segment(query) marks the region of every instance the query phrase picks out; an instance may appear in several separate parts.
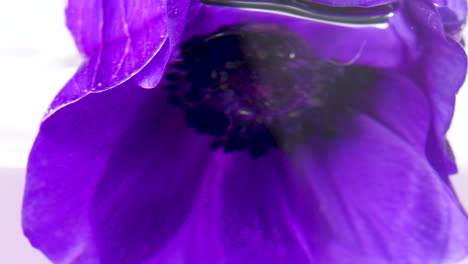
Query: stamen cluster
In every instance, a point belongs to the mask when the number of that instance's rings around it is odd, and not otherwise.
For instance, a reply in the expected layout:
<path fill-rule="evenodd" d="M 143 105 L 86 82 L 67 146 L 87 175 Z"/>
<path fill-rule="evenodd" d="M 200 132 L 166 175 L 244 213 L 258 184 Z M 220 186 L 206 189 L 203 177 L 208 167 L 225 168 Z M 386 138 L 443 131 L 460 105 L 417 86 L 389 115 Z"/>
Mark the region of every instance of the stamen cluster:
<path fill-rule="evenodd" d="M 247 150 L 255 158 L 265 155 L 270 148 L 282 147 L 287 150 L 296 143 L 305 141 L 312 135 L 331 137 L 337 133 L 337 119 L 339 114 L 350 111 L 350 97 L 360 88 L 349 84 L 345 79 L 350 67 L 333 62 L 314 58 L 305 41 L 283 27 L 267 24 L 239 25 L 222 28 L 210 35 L 192 38 L 180 46 L 180 59 L 171 65 L 166 75 L 166 90 L 170 91 L 169 103 L 183 107 L 186 111 L 185 118 L 188 126 L 195 129 L 199 134 L 209 134 L 217 137 L 211 145 L 212 149 L 223 148 L 226 153 L 238 150 Z"/>

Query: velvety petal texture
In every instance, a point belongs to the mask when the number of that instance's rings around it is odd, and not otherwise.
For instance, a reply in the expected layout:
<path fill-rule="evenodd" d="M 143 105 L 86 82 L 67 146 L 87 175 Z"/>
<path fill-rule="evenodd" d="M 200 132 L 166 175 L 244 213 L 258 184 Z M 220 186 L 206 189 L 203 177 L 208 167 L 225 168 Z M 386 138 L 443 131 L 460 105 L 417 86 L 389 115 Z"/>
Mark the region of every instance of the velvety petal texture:
<path fill-rule="evenodd" d="M 56 98 L 42 124 L 29 158 L 23 209 L 23 229 L 32 245 L 40 250 L 55 264 L 356 264 L 444 264 L 459 261 L 468 254 L 468 219 L 448 181 L 448 175 L 456 170 L 452 154 L 445 138 L 453 113 L 455 96 L 466 75 L 466 56 L 455 33 L 447 29 L 448 18 L 441 11 L 442 6 L 450 11 L 462 2 L 440 2 L 437 7 L 431 0 L 398 1 L 398 8 L 385 27 L 348 26 L 268 12 L 204 4 L 197 1 L 71 1 L 67 9 L 67 22 L 86 61 Z M 201 36 L 217 37 L 232 34 L 228 31 L 210 35 L 220 28 L 250 23 L 255 25 L 278 24 L 300 37 L 317 61 L 330 61 L 339 69 L 358 65 L 373 70 L 368 80 L 356 80 L 348 85 L 349 89 L 367 82 L 372 84 L 349 100 L 352 107 L 337 121 L 336 133 L 329 137 L 314 134 L 292 147 L 274 147 L 262 157 L 254 157 L 245 151 L 225 151 L 213 147 L 214 136 L 192 125 L 186 112 L 192 105 L 182 105 L 170 96 L 168 82 L 179 77 L 171 75 L 187 50 L 180 49 L 181 44 Z M 391 1 L 363 0 L 336 1 L 320 0 L 313 2 L 338 7 L 369 7 L 386 4 Z M 182 77 L 184 84 L 197 77 L 187 75 Z M 250 82 L 239 77 L 238 82 L 249 88 Z M 463 12 L 452 11 L 460 22 Z M 265 95 L 269 92 L 261 87 L 253 87 Z M 324 74 L 320 79 L 332 78 Z"/>

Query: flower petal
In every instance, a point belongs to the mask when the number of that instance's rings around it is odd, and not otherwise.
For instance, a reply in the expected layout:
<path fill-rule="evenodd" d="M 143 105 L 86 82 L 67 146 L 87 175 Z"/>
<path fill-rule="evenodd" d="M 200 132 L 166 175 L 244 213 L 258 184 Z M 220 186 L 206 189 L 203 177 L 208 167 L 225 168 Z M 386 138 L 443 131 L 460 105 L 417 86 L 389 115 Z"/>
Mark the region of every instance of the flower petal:
<path fill-rule="evenodd" d="M 463 0 L 447 0 L 446 3 L 439 5 L 439 11 L 444 24 L 444 27 L 447 33 L 455 37 L 455 36 L 459 34 L 465 25 L 467 20 L 467 1 Z"/>
<path fill-rule="evenodd" d="M 136 1 L 127 2 L 114 0 L 105 2 L 95 0 L 91 1 L 70 1 L 67 10 L 69 27 L 75 37 L 78 47 L 89 57 L 74 76 L 57 96 L 51 106 L 47 116 L 65 105 L 73 102 L 91 92 L 97 92 L 112 88 L 129 79 L 144 67 L 161 49 L 167 38 L 168 32 L 166 13 L 166 7 L 161 2 L 152 0 Z"/>
<path fill-rule="evenodd" d="M 417 86 L 416 84 L 400 73 L 393 71 L 382 71 L 378 71 L 376 83 L 373 87 L 359 95 L 356 101 L 355 107 L 370 116 L 404 140 L 420 153 L 425 153 L 427 140 L 429 132 L 431 119 L 431 106 L 429 101 L 422 88 Z M 359 83 L 357 79 L 355 82 Z"/>
<path fill-rule="evenodd" d="M 454 95 L 463 80 L 466 61 L 457 42 L 447 39 L 441 22 L 435 10 L 430 1 L 403 4 L 406 13 L 397 16 L 390 28 L 341 29 L 336 26 L 244 10 L 241 16 L 231 8 L 194 5 L 186 8 L 180 21 L 176 20 L 177 6 L 173 0 L 174 6 L 160 12 L 152 30 L 136 30 L 134 35 L 111 42 L 102 41 L 107 37 L 112 39 L 120 34 L 119 24 L 103 32 L 104 38 L 75 34 L 83 52 L 96 43 L 88 60 L 55 101 L 36 141 L 30 159 L 23 213 L 24 230 L 30 241 L 56 263 L 166 263 L 249 264 L 266 262 L 282 264 L 421 263 L 437 264 L 460 259 L 467 254 L 468 234 L 467 219 L 451 189 L 439 176 L 449 173 L 450 157 L 443 139 L 452 115 Z M 139 89 L 136 84 L 150 88 L 158 84 L 170 52 L 179 40 L 186 13 L 197 12 L 182 39 L 213 30 L 224 24 L 247 22 L 271 23 L 277 21 L 306 37 L 317 55 L 342 62 L 351 61 L 378 67 L 399 68 L 410 73 L 411 81 L 393 72 L 384 72 L 377 90 L 361 98 L 362 104 L 348 121 L 339 136 L 331 139 L 315 139 L 288 155 L 274 150 L 268 156 L 255 160 L 245 153 L 226 154 L 209 150 L 210 138 L 195 134 L 185 127 L 181 110 L 167 105 L 163 91 Z M 99 12 L 89 23 L 99 23 L 103 18 L 113 18 L 120 7 L 114 6 L 101 17 Z M 381 1 L 321 1 L 316 2 L 369 6 Z M 132 46 L 135 42 L 150 43 L 148 47 Z M 418 27 L 398 27 L 410 22 Z M 322 43 L 333 43 L 330 48 Z M 400 56 L 409 51 L 409 57 Z M 81 24 L 74 27 L 80 32 Z"/>
<path fill-rule="evenodd" d="M 23 227 L 32 244 L 43 251 L 54 263 L 98 263 L 101 259 L 105 263 L 134 263 L 159 248 L 147 249 L 144 245 L 164 244 L 164 240 L 176 230 L 190 208 L 191 200 L 208 159 L 208 144 L 202 136 L 191 138 L 192 132 L 186 128 L 178 108 L 169 106 L 161 90 L 143 90 L 131 82 L 102 93 L 91 94 L 57 112 L 43 123 L 30 156 L 23 212 Z M 198 145 L 204 145 L 200 152 L 196 150 Z M 140 247 L 140 251 L 130 251 Z"/>
<path fill-rule="evenodd" d="M 169 60 L 173 50 L 177 49 L 178 44 L 185 27 L 187 19 L 189 20 L 199 5 L 191 5 L 189 0 L 167 0 L 167 16 L 168 38 L 161 50 L 142 71 L 135 76 L 136 81 L 141 87 L 148 88 L 153 88 L 158 85 L 166 65 Z"/>
<path fill-rule="evenodd" d="M 96 188 L 91 215 L 91 221 L 99 249 L 101 261 L 105 263 L 138 263 L 161 250 L 177 231 L 185 220 L 191 210 L 194 197 L 197 192 L 209 161 L 209 142 L 202 136 L 198 136 L 193 132 L 186 128 L 180 113 L 174 114 L 159 108 L 158 118 L 144 120 L 127 132 L 123 139 L 116 144 L 99 183 Z M 165 124 L 174 123 L 173 128 Z"/>
<path fill-rule="evenodd" d="M 84 1 L 80 0 L 68 0 L 66 11 L 67 24 L 73 36 L 80 51 L 85 55 L 90 56 L 103 46 L 109 43 L 124 40 L 124 41 L 145 30 L 150 30 L 161 25 L 160 23 L 152 24 L 159 20 L 164 23 L 164 16 L 166 8 L 161 1 L 155 0 L 143 0 L 127 2 L 120 0 L 88 0 Z"/>
<path fill-rule="evenodd" d="M 217 151 L 203 180 L 197 201 L 191 213 L 180 229 L 162 251 L 147 260 L 144 264 L 195 263 L 213 264 L 218 263 L 232 264 L 243 263 L 247 264 L 260 263 L 290 263 L 294 264 L 308 263 L 308 259 L 302 250 L 298 248 L 289 225 L 291 215 L 289 211 L 285 211 L 284 207 L 288 194 L 288 187 L 279 157 L 278 152 L 267 158 L 254 160 L 246 153 L 227 154 Z M 308 201 L 313 201 L 313 197 L 308 197 Z M 316 222 L 308 222 L 312 227 Z"/>
<path fill-rule="evenodd" d="M 423 88 L 431 103 L 431 112 L 433 116 L 432 125 L 427 144 L 427 155 L 432 164 L 443 178 L 447 178 L 448 174 L 454 173 L 456 169 L 451 152 L 445 141 L 445 135 L 451 122 L 453 114 L 456 94 L 464 82 L 467 66 L 467 60 L 465 52 L 458 42 L 446 36 L 443 24 L 440 15 L 432 1 L 405 1 L 403 7 L 404 12 L 395 18 L 395 29 L 407 46 L 408 61 L 406 70 L 409 71 L 409 77 L 419 86 Z"/>
<path fill-rule="evenodd" d="M 292 165 L 298 172 L 303 171 L 303 176 L 293 183 L 292 190 L 302 190 L 304 197 L 310 190 L 318 194 L 319 204 L 327 213 L 328 219 L 333 226 L 337 241 L 343 241 L 343 248 L 331 248 L 331 252 L 338 251 L 329 255 L 326 263 L 349 263 L 340 261 L 340 250 L 353 252 L 374 260 L 368 263 L 443 263 L 460 259 L 466 255 L 468 238 L 468 220 L 453 193 L 444 183 L 426 160 L 424 156 L 414 151 L 413 147 L 385 127 L 365 115 L 357 115 L 344 136 L 321 146 L 314 144 L 297 155 L 297 159 L 292 159 Z"/>
<path fill-rule="evenodd" d="M 441 175 L 446 175 L 455 173 L 456 169 L 452 154 L 448 146 L 445 141 L 445 136 L 452 120 L 454 111 L 456 94 L 464 82 L 467 68 L 467 60 L 466 55 L 462 47 L 454 41 L 450 40 L 444 41 L 441 39 L 433 41 L 434 46 L 429 49 L 425 54 L 425 59 L 420 63 L 421 68 L 426 67 L 422 76 L 420 82 L 425 84 L 432 103 L 433 123 L 433 132 L 434 137 L 428 138 L 435 143 L 428 142 L 428 154 L 434 153 L 436 156 L 428 155 L 431 161 Z M 440 149 L 438 153 L 433 152 L 436 149 Z"/>
<path fill-rule="evenodd" d="M 161 79 L 162 78 L 168 62 L 170 58 L 172 50 L 168 41 L 166 41 L 159 52 L 157 54 L 136 76 L 135 74 L 135 80 L 141 87 L 146 88 L 153 88 L 158 85 Z"/>
<path fill-rule="evenodd" d="M 318 140 L 295 151 L 292 156 L 284 156 L 278 152 L 271 152 L 268 157 L 254 160 L 244 153 L 232 155 L 217 153 L 202 182 L 201 189 L 194 207 L 187 219 L 165 248 L 143 263 L 148 264 L 190 263 L 195 260 L 201 263 L 249 264 L 260 263 L 295 264 L 312 263 L 323 264 L 338 263 L 343 264 L 366 263 L 380 264 L 399 263 L 421 263 L 438 264 L 458 260 L 467 254 L 468 224 L 467 219 L 452 192 L 444 183 L 426 160 L 424 155 L 413 150 L 412 146 L 379 122 L 363 114 L 355 116 L 344 137 L 326 142 Z"/>

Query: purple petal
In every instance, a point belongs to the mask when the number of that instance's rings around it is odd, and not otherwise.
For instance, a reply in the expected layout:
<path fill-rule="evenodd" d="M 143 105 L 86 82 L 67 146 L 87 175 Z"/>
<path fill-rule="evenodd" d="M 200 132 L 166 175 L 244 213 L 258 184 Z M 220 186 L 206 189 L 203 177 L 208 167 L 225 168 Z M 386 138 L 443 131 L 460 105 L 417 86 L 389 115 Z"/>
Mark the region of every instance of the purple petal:
<path fill-rule="evenodd" d="M 78 46 L 88 57 L 86 61 L 62 91 L 56 97 L 49 110 L 49 115 L 61 107 L 81 98 L 88 93 L 102 91 L 117 86 L 134 75 L 146 65 L 160 50 L 168 36 L 168 27 L 166 15 L 166 7 L 159 2 L 150 0 L 125 2 L 125 1 L 99 1 L 70 1 L 67 11 L 69 27 L 75 37 Z"/>
<path fill-rule="evenodd" d="M 339 260 L 344 258 L 338 253 L 342 250 L 363 254 L 366 258 L 379 257 L 369 263 L 443 263 L 460 259 L 467 253 L 467 219 L 452 192 L 444 183 L 423 156 L 415 151 L 413 147 L 380 124 L 363 115 L 357 115 L 345 136 L 321 146 L 314 144 L 292 161 L 292 166 L 296 167 L 296 171 L 303 171 L 304 175 L 301 181 L 294 182 L 299 190 L 303 190 L 305 196 L 310 189 L 320 194 L 317 207 L 321 206 L 326 211 L 338 241 L 344 241 L 343 248 L 333 248 L 339 252 L 330 254 L 327 263 L 347 263 Z M 348 263 L 357 263 L 351 259 Z"/>
<path fill-rule="evenodd" d="M 90 217 L 99 250 L 100 258 L 103 263 L 138 263 L 148 257 L 160 251 L 178 230 L 191 210 L 194 198 L 199 188 L 202 179 L 210 161 L 209 139 L 197 135 L 186 127 L 180 112 L 172 107 L 165 109 L 157 108 L 153 109 L 153 113 L 140 120 L 114 145 L 114 149 L 101 178 L 95 189 Z M 153 108 L 153 104 L 146 108 Z"/>
<path fill-rule="evenodd" d="M 427 139 L 430 127 L 431 118 L 430 109 L 431 105 L 422 88 L 417 86 L 415 83 L 399 73 L 391 71 L 383 71 L 378 73 L 378 80 L 374 87 L 360 95 L 356 104 L 358 109 L 370 116 L 376 121 L 397 135 L 405 141 L 421 154 L 425 153 Z"/>
<path fill-rule="evenodd" d="M 456 13 L 459 20 L 462 21 L 466 21 L 467 13 L 467 2 L 464 0 L 448 0 L 447 3 L 447 7 L 451 9 L 454 13 Z"/>
<path fill-rule="evenodd" d="M 460 259 L 466 254 L 468 238 L 466 217 L 452 193 L 421 154 L 413 150 L 412 146 L 381 124 L 364 115 L 356 115 L 345 137 L 327 142 L 317 141 L 296 151 L 292 157 L 286 157 L 276 151 L 265 159 L 253 160 L 246 154 L 226 155 L 220 153 L 214 157 L 201 185 L 201 191 L 190 215 L 166 247 L 143 263 L 188 263 L 195 259 L 203 263 L 249 264 L 260 263 L 296 264 L 309 263 L 327 264 L 332 263 L 348 264 L 361 263 L 385 264 L 390 263 L 443 263 Z"/>
<path fill-rule="evenodd" d="M 453 111 L 454 96 L 464 78 L 467 60 L 456 41 L 448 40 L 442 21 L 431 1 L 402 3 L 404 12 L 394 17 L 387 29 L 368 28 L 352 29 L 252 11 L 214 7 L 173 1 L 145 20 L 126 36 L 125 28 L 133 23 L 106 24 L 102 17 L 113 19 L 126 9 L 112 2 L 87 20 L 91 25 L 86 30 L 81 23 L 70 25 L 83 52 L 90 58 L 56 99 L 36 141 L 30 157 L 23 215 L 25 232 L 32 244 L 57 263 L 200 263 L 215 264 L 260 263 L 297 264 L 308 263 L 327 264 L 376 263 L 438 263 L 457 260 L 466 255 L 468 239 L 467 219 L 444 176 L 450 172 L 453 158 L 444 139 Z M 165 93 L 160 89 L 142 90 L 137 85 L 149 88 L 157 86 L 178 40 L 210 32 L 222 25 L 243 22 L 279 22 L 305 37 L 319 58 L 397 69 L 408 74 L 409 79 L 391 71 L 382 72 L 376 89 L 359 98 L 359 106 L 336 137 L 328 140 L 315 138 L 287 155 L 273 150 L 268 156 L 255 160 L 245 153 L 226 154 L 209 150 L 210 138 L 197 135 L 185 126 L 181 110 L 167 105 Z M 385 1 L 323 1 L 316 2 L 333 5 L 371 6 Z M 85 7 L 72 2 L 68 10 L 80 10 L 79 16 L 87 17 L 85 10 L 95 4 Z M 93 32 L 100 24 L 112 27 Z M 183 36 L 185 19 L 191 19 Z"/>
<path fill-rule="evenodd" d="M 154 88 L 160 81 L 166 69 L 167 64 L 171 56 L 171 49 L 170 45 L 168 40 L 163 45 L 161 49 L 153 59 L 135 76 L 135 80 L 141 87 L 146 88 Z"/>
<path fill-rule="evenodd" d="M 463 84 L 465 77 L 467 65 L 467 60 L 463 49 L 458 43 L 440 38 L 436 38 L 431 40 L 434 46 L 428 47 L 425 53 L 425 58 L 419 64 L 421 73 L 419 73 L 421 83 L 424 83 L 427 89 L 434 108 L 434 128 L 437 135 L 441 136 L 446 133 L 450 125 L 453 114 L 455 102 L 455 95 Z"/>
<path fill-rule="evenodd" d="M 466 55 L 462 47 L 454 40 L 446 36 L 440 15 L 431 1 L 404 1 L 403 12 L 395 18 L 395 30 L 399 32 L 402 39 L 407 45 L 407 69 L 410 73 L 409 77 L 419 86 L 423 88 L 431 103 L 431 111 L 433 116 L 432 125 L 427 145 L 427 154 L 432 164 L 443 177 L 455 172 L 455 166 L 452 155 L 445 141 L 445 135 L 452 120 L 455 102 L 455 97 L 465 78 L 467 63 Z"/>
<path fill-rule="evenodd" d="M 150 88 L 157 86 L 162 76 L 162 74 L 173 50 L 177 48 L 181 36 L 183 32 L 187 21 L 196 10 L 190 10 L 190 1 L 186 0 L 167 0 L 167 25 L 169 34 L 168 36 L 168 40 L 156 57 L 152 59 L 150 63 L 139 73 L 135 77 L 137 82 L 141 87 Z M 199 5 L 195 5 L 191 7 L 193 9 Z"/>
<path fill-rule="evenodd" d="M 103 45 L 103 38 L 102 33 L 104 21 L 104 17 L 103 10 L 104 6 L 101 1 L 89 1 L 71 0 L 67 2 L 66 15 L 66 19 L 67 25 L 73 36 L 80 52 L 86 55 L 91 55 L 98 47 Z M 113 1 L 112 3 L 117 3 L 117 1 Z"/>
<path fill-rule="evenodd" d="M 198 189 L 198 183 L 208 160 L 208 142 L 202 137 L 192 137 L 194 133 L 186 128 L 178 108 L 169 106 L 161 90 L 144 90 L 132 84 L 126 84 L 102 93 L 92 94 L 58 111 L 44 122 L 31 153 L 24 201 L 23 224 L 25 232 L 34 246 L 41 249 L 54 263 L 96 263 L 100 259 L 106 263 L 123 263 L 124 258 L 132 263 L 159 249 L 156 245 L 162 245 L 177 229 L 191 206 L 191 198 Z"/>
<path fill-rule="evenodd" d="M 461 259 L 466 254 L 468 238 L 466 217 L 453 193 L 426 160 L 424 150 L 431 116 L 428 112 L 429 103 L 422 90 L 409 80 L 393 72 L 381 73 L 377 88 L 360 100 L 362 114 L 357 114 L 336 140 L 326 141 L 319 139 L 296 151 L 291 158 L 275 152 L 265 159 L 253 160 L 246 154 L 225 155 L 219 154 L 213 157 L 211 168 L 205 175 L 198 200 L 190 216 L 166 248 L 145 263 L 171 263 L 174 259 L 182 262 L 197 259 L 205 263 L 344 263 L 446 263 L 442 261 Z"/>
<path fill-rule="evenodd" d="M 445 30 L 451 35 L 455 37 L 460 33 L 466 23 L 467 17 L 467 1 L 463 0 L 449 0 L 439 5 L 439 10 L 441 17 L 443 21 Z"/>
<path fill-rule="evenodd" d="M 67 25 L 72 33 L 78 47 L 83 54 L 90 56 L 103 46 L 116 41 L 125 41 L 144 30 L 161 30 L 161 24 L 151 25 L 156 21 L 160 20 L 164 25 L 165 21 L 164 17 L 166 8 L 161 1 L 147 0 L 133 1 L 129 2 L 118 0 L 89 0 L 85 1 L 77 0 L 69 0 L 67 6 L 66 11 Z"/>

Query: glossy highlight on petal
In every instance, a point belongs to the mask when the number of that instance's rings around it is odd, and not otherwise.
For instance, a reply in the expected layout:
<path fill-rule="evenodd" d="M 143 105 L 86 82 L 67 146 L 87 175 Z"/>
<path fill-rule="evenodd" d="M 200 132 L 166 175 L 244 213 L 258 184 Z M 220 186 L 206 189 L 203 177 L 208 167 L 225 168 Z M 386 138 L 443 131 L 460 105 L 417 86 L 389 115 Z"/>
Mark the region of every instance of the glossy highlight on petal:
<path fill-rule="evenodd" d="M 312 2 L 320 3 L 321 4 L 333 6 L 348 7 L 370 7 L 388 4 L 391 3 L 395 3 L 399 1 L 397 0 L 312 0 Z"/>
<path fill-rule="evenodd" d="M 393 12 L 398 6 L 390 4 L 373 7 L 364 8 L 358 7 L 339 7 L 323 5 L 304 0 L 284 1 L 245 1 L 223 0 L 204 0 L 203 3 L 209 5 L 215 5 L 249 9 L 258 9 L 258 10 L 282 12 L 289 14 L 303 17 L 314 20 L 325 21 L 333 23 L 340 23 L 354 25 L 370 25 L 384 23 L 393 15 Z"/>

